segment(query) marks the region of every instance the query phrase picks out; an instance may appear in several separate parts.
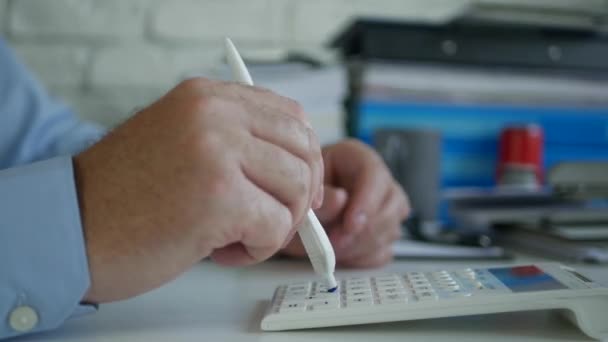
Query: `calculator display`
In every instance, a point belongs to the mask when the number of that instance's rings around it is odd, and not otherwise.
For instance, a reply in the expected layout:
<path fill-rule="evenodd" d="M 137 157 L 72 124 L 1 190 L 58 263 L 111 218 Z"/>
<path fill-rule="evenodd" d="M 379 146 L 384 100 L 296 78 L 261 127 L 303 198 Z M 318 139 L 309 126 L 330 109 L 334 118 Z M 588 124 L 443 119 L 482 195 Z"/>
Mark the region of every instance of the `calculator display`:
<path fill-rule="evenodd" d="M 548 274 L 536 266 L 531 265 L 529 266 L 523 266 L 504 268 L 489 268 L 488 271 L 514 292 L 525 292 L 549 290 L 567 289 L 567 287 Z"/>

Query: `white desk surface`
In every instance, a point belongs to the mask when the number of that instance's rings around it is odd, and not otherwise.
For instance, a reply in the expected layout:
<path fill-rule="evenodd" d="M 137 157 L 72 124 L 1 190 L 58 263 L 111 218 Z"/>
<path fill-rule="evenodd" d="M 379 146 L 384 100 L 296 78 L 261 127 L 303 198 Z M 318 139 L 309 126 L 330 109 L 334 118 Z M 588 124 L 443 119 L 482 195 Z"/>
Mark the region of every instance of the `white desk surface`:
<path fill-rule="evenodd" d="M 102 305 L 96 314 L 70 320 L 62 327 L 55 331 L 17 339 L 21 341 L 173 341 L 313 341 L 317 342 L 342 340 L 351 342 L 362 341 L 511 341 L 591 341 L 585 335 L 560 316 L 544 311 L 501 314 L 437 319 L 283 332 L 262 332 L 259 327 L 261 317 L 277 285 L 300 280 L 309 280 L 314 276 L 309 263 L 302 261 L 275 260 L 259 265 L 241 269 L 223 268 L 209 262 L 202 262 L 181 277 L 159 289 L 126 301 Z M 341 277 L 363 274 L 369 275 L 425 269 L 460 268 L 473 265 L 486 266 L 513 263 L 496 261 L 397 261 L 385 268 L 361 271 L 339 270 L 336 276 Z M 608 268 L 600 266 L 582 266 L 578 265 L 578 269 L 598 280 L 608 284 Z M 517 263 L 540 260 L 519 257 Z"/>

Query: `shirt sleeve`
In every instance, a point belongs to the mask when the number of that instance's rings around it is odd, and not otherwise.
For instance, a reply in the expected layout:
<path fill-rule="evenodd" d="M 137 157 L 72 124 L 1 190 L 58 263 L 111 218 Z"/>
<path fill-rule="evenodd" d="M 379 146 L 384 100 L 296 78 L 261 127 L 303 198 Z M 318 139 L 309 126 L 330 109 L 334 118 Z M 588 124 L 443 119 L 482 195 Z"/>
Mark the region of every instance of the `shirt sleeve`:
<path fill-rule="evenodd" d="M 49 95 L 37 80 L 17 58 L 0 37 L 0 169 L 67 154 L 76 154 L 96 141 L 103 135 L 104 131 L 101 127 L 93 123 L 81 120 L 66 106 Z"/>
<path fill-rule="evenodd" d="M 73 175 L 71 157 L 58 157 L 52 159 L 0 171 L 0 276 L 0 319 L 0 339 L 24 333 L 42 331 L 55 328 L 73 314 L 94 310 L 92 306 L 79 305 L 90 284 L 88 267 Z"/>
<path fill-rule="evenodd" d="M 96 125 L 79 120 L 69 108 L 52 98 L 22 64 L 0 37 L 0 339 L 25 333 L 52 329 L 60 325 L 69 317 L 94 310 L 93 306 L 81 305 L 80 301 L 90 285 L 90 279 L 72 165 L 72 156 L 90 145 L 101 137 L 103 130 Z"/>

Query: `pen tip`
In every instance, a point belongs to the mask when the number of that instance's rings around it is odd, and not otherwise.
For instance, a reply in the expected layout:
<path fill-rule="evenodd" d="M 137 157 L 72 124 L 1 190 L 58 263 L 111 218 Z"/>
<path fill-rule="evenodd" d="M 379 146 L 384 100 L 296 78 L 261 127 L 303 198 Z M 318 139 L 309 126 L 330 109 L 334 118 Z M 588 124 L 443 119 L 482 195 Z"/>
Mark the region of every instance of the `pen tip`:
<path fill-rule="evenodd" d="M 225 37 L 224 40 L 225 46 L 227 50 L 230 50 L 235 48 L 235 47 L 232 41 L 229 37 Z"/>

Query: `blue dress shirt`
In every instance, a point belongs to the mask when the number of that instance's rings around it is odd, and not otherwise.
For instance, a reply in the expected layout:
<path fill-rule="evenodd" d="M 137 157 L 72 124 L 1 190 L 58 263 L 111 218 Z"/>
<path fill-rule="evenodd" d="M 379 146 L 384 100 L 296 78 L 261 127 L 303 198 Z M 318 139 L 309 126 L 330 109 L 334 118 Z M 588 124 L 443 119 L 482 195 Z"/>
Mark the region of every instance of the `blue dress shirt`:
<path fill-rule="evenodd" d="M 0 339 L 27 333 L 53 329 L 70 317 L 94 309 L 80 303 L 90 284 L 90 279 L 73 172 L 71 156 L 89 145 L 101 136 L 102 130 L 97 126 L 80 121 L 69 109 L 52 99 L 13 54 L 0 37 Z"/>

